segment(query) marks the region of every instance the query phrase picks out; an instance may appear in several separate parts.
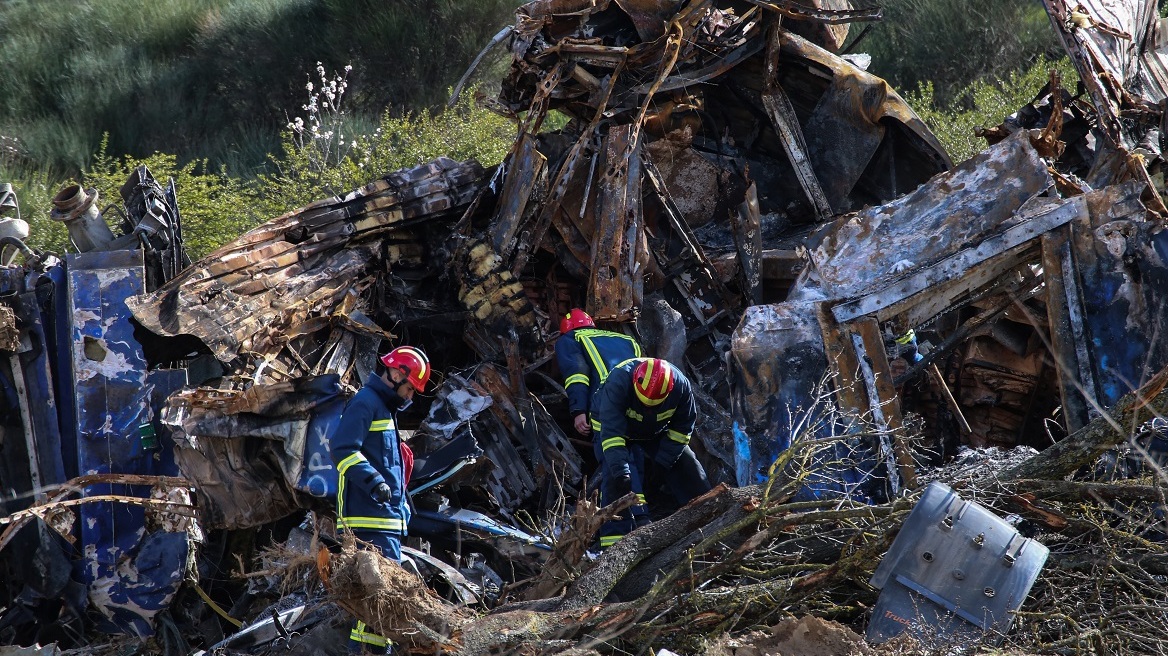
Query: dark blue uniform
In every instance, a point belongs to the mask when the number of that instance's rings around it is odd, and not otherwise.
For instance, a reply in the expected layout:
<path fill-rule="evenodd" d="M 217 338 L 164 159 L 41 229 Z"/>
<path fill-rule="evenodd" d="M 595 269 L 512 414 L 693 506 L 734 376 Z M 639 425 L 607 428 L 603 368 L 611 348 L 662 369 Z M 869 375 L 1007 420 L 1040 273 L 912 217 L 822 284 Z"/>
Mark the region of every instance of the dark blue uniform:
<path fill-rule="evenodd" d="M 339 472 L 337 503 L 337 529 L 352 531 L 357 538 L 377 546 L 384 556 L 397 561 L 401 560 L 400 540 L 404 535 L 411 515 L 406 495 L 401 448 L 396 426 L 396 414 L 405 401 L 378 376 L 372 379 L 348 402 L 330 441 L 331 456 Z M 368 632 L 363 622 L 358 622 L 350 635 L 350 646 L 355 649 L 384 650 L 389 642 L 384 637 Z M 385 504 L 376 500 L 371 492 L 381 483 L 386 483 L 391 491 L 391 498 Z"/>
<path fill-rule="evenodd" d="M 637 358 L 626 361 L 613 369 L 592 400 L 593 441 L 601 447 L 604 478 L 601 502 L 606 505 L 615 500 L 616 493 L 611 482 L 623 477 L 642 478 L 646 460 L 669 472 L 668 483 L 677 502 L 683 504 L 711 488 L 703 468 L 688 445 L 696 423 L 697 411 L 690 381 L 673 364 L 673 389 L 660 404 L 649 406 L 641 402 L 634 391 L 633 372 L 642 359 Z M 634 527 L 634 518 L 641 521 L 634 513 L 633 517 L 620 517 L 601 528 L 601 547 L 611 546 Z"/>
<path fill-rule="evenodd" d="M 555 346 L 557 362 L 564 381 L 571 416 L 589 412 L 589 401 L 612 369 L 626 360 L 641 356 L 641 347 L 634 338 L 618 333 L 592 328 L 580 328 L 568 332 L 558 339 Z"/>
<path fill-rule="evenodd" d="M 641 356 L 641 347 L 634 338 L 622 334 L 590 327 L 572 330 L 562 335 L 555 344 L 557 363 L 564 380 L 565 390 L 568 397 L 570 414 L 573 418 L 582 413 L 588 414 L 591 400 L 612 369 L 629 359 Z M 638 495 L 641 504 L 645 503 L 641 471 L 633 473 L 632 488 Z M 647 518 L 648 512 L 644 505 L 637 505 L 630 512 L 639 519 Z M 598 463 L 603 462 L 599 442 L 594 442 L 594 454 Z M 591 422 L 592 431 L 598 430 L 595 422 Z M 601 474 L 602 490 L 604 474 L 602 469 Z"/>

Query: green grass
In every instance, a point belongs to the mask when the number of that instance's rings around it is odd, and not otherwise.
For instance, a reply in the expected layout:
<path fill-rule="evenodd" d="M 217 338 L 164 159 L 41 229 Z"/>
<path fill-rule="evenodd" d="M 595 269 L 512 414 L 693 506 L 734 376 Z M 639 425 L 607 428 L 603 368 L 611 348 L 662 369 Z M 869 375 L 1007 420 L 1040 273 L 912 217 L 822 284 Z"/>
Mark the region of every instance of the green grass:
<path fill-rule="evenodd" d="M 0 164 L 31 166 L 59 177 L 79 174 L 108 134 L 108 151 L 144 157 L 156 151 L 175 153 L 183 162 L 204 160 L 243 175 L 264 171 L 268 153 L 280 150 L 280 131 L 318 60 L 331 70 L 353 64 L 351 110 L 373 124 L 387 108 L 399 114 L 438 105 L 478 50 L 500 26 L 510 23 L 517 0 L 167 0 L 163 2 L 92 0 L 65 3 L 48 0 L 10 0 L 0 3 L 0 67 L 0 135 L 19 139 L 21 155 Z"/>
<path fill-rule="evenodd" d="M 288 129 L 283 132 L 278 156 L 269 157 L 274 172 L 251 176 L 231 175 L 225 166 L 216 167 L 205 159 L 183 162 L 174 154 L 156 152 L 144 157 L 110 155 L 108 141 L 103 142 L 79 180 L 85 187 L 99 190 L 102 206 L 120 202 L 118 190 L 135 167 L 145 164 L 160 182 L 175 178 L 188 251 L 195 260 L 265 221 L 329 195 L 343 193 L 400 168 L 411 167 L 444 155 L 459 160 L 475 158 L 487 167 L 501 162 L 514 140 L 514 124 L 472 104 L 473 89 L 454 108 L 396 116 L 386 113 L 379 122 L 371 123 L 342 116 L 331 117 L 332 135 L 326 138 L 299 138 Z M 24 218 L 31 226 L 29 245 L 38 250 L 62 253 L 71 250 L 65 228 L 49 218 L 52 195 L 71 179 L 55 177 L 43 171 L 0 165 L 0 180 L 13 181 Z"/>
<path fill-rule="evenodd" d="M 1053 60 L 1064 55 L 1042 4 L 1037 0 L 882 0 L 884 20 L 873 25 L 864 40 L 856 46 L 856 51 L 872 54 L 873 62 L 869 71 L 886 79 L 896 88 L 907 91 L 929 82 L 937 100 L 944 105 L 970 99 L 965 95 L 975 82 L 1005 79 L 1013 72 L 1029 69 L 1043 56 Z M 860 32 L 861 26 L 853 25 L 849 35 L 853 40 Z"/>

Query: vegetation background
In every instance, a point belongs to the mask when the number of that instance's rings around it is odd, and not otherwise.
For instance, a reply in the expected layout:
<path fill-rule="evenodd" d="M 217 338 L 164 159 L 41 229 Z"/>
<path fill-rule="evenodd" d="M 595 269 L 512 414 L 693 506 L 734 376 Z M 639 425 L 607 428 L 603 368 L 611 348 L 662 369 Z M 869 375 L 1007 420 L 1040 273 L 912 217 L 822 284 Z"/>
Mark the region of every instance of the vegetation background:
<path fill-rule="evenodd" d="M 503 26 L 511 23 L 518 0 L 109 0 L 4 0 L 0 7 L 0 181 L 14 182 L 24 215 L 33 225 L 33 248 L 66 250 L 66 231 L 47 219 L 50 197 L 71 179 L 98 189 L 108 202 L 134 166 L 145 162 L 159 179 L 175 176 L 192 255 L 200 256 L 265 220 L 327 194 L 344 192 L 386 172 L 439 156 L 476 157 L 489 166 L 501 160 L 515 132 L 511 124 L 464 99 L 452 109 L 444 108 L 448 93 L 480 48 Z M 1030 99 L 1045 83 L 1051 66 L 1062 69 L 1065 81 L 1074 79 L 1039 0 L 885 0 L 883 23 L 852 25 L 853 51 L 872 54 L 871 71 L 889 80 L 932 127 L 958 162 L 983 148 L 972 128 L 995 125 Z"/>

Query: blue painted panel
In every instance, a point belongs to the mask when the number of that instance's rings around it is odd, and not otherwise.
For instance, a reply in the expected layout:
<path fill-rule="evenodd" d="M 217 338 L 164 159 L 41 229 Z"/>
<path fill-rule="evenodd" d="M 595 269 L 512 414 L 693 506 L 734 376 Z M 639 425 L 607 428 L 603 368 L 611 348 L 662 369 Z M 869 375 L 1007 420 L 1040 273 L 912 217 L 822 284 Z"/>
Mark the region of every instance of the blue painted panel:
<path fill-rule="evenodd" d="M 809 433 L 805 438 L 822 438 L 862 430 L 862 426 L 832 426 L 822 414 L 825 405 L 816 401 L 820 384 L 827 370 L 827 358 L 815 302 L 800 301 L 748 308 L 732 338 L 730 360 L 732 430 L 737 483 L 742 487 L 766 481 L 773 463 L 792 446 L 792 433 L 800 429 Z M 801 500 L 846 496 L 859 501 L 869 502 L 874 494 L 881 494 L 880 464 L 874 456 L 874 448 L 860 437 L 837 441 L 820 448 L 808 466 L 809 472 L 795 498 Z"/>
<path fill-rule="evenodd" d="M 189 547 L 187 534 L 183 532 L 166 532 L 160 531 L 145 536 L 135 550 L 120 555 L 131 563 L 134 576 L 123 576 L 121 572 L 105 572 L 90 584 L 89 596 L 91 603 L 100 610 L 103 618 L 97 622 L 97 628 L 108 633 L 125 633 L 145 637 L 153 634 L 153 618 L 160 611 L 168 607 L 184 578 Z"/>
<path fill-rule="evenodd" d="M 145 292 L 142 252 L 138 251 L 114 251 L 69 255 L 67 261 L 72 381 L 77 432 L 76 451 L 80 474 L 105 473 L 158 474 L 159 464 L 153 457 L 158 448 L 142 438 L 152 425 L 153 413 L 145 359 L 140 345 L 134 339 L 125 299 Z M 82 578 L 90 587 L 90 599 L 107 620 L 103 630 L 149 635 L 153 612 L 169 603 L 186 562 L 186 533 L 156 533 L 144 536 L 144 509 L 123 504 L 95 503 L 79 507 L 84 563 Z M 144 494 L 146 489 L 104 485 L 88 487 L 83 494 Z M 136 571 L 126 574 L 124 561 L 133 561 Z"/>
<path fill-rule="evenodd" d="M 150 404 L 152 411 L 151 427 L 140 430 L 143 448 L 150 456 L 148 466 L 152 474 L 166 476 L 180 476 L 181 473 L 174 458 L 174 443 L 168 430 L 159 419 L 161 410 L 170 395 L 187 385 L 187 371 L 183 369 L 159 369 L 148 372 L 147 379 L 150 390 Z M 141 435 L 153 431 L 153 438 L 149 435 Z"/>
<path fill-rule="evenodd" d="M 50 366 L 50 359 L 53 354 L 47 342 L 45 326 L 37 292 L 31 291 L 19 295 L 16 300 L 17 314 L 24 323 L 23 327 L 27 333 L 29 350 L 19 353 L 18 357 L 23 375 L 24 388 L 29 406 L 31 425 L 25 429 L 30 431 L 35 445 L 39 479 L 42 485 L 61 484 L 66 479 L 54 389 L 53 373 Z"/>
<path fill-rule="evenodd" d="M 77 428 L 72 371 L 72 334 L 71 307 L 64 264 L 57 264 L 44 272 L 37 285 L 50 285 L 50 296 L 47 300 L 44 314 L 46 343 L 51 353 L 49 359 L 53 381 L 64 470 L 66 480 L 80 476 L 77 460 Z"/>
<path fill-rule="evenodd" d="M 338 473 L 331 459 L 329 440 L 339 422 L 345 403 L 343 399 L 335 398 L 314 408 L 312 417 L 309 422 L 305 443 L 303 459 L 303 469 L 296 489 L 319 498 L 335 499 L 338 488 Z"/>
<path fill-rule="evenodd" d="M 1137 388 L 1151 376 L 1168 364 L 1168 349 L 1164 348 L 1164 335 L 1168 322 L 1168 233 L 1145 221 L 1113 221 L 1094 229 L 1084 222 L 1075 223 L 1073 232 L 1075 256 L 1079 271 L 1086 329 L 1099 403 L 1105 407 L 1113 407 L 1123 395 Z"/>

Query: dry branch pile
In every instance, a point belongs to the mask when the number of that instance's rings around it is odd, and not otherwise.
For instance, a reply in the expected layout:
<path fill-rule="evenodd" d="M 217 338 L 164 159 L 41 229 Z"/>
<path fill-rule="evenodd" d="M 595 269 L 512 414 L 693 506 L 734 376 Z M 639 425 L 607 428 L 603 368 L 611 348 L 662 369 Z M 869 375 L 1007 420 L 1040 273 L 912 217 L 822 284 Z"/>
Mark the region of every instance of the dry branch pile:
<path fill-rule="evenodd" d="M 476 615 L 427 596 L 422 584 L 396 565 L 365 552 L 347 550 L 326 558 L 330 589 L 341 605 L 376 628 L 424 653 L 476 654 L 499 653 L 549 654 L 591 649 L 606 653 L 642 653 L 646 645 L 686 654 L 788 653 L 748 651 L 793 633 L 794 619 L 808 616 L 840 622 L 860 633 L 878 593 L 866 583 L 916 499 L 915 494 L 880 506 L 839 500 L 793 501 L 796 491 L 814 471 L 816 459 L 835 439 L 802 439 L 775 468 L 769 483 L 743 488 L 718 487 L 663 521 L 638 529 L 595 561 L 560 595 L 513 603 Z M 1002 480 L 997 476 L 1024 461 L 1042 461 L 1030 451 L 969 450 L 953 464 L 925 475 L 945 481 L 963 496 L 1017 522 L 1051 550 L 1051 556 L 1004 645 L 1020 653 L 1139 654 L 1168 652 L 1162 628 L 1168 620 L 1168 603 L 1163 592 L 1168 573 L 1168 525 L 1163 514 L 1162 470 L 1144 457 L 1149 476 L 1124 481 Z M 851 653 L 926 654 L 955 653 L 953 644 L 921 634 L 877 647 L 856 645 Z M 807 640 L 843 639 L 821 627 L 812 632 L 804 619 L 798 634 Z M 519 586 L 511 598 L 520 599 L 536 588 Z M 1139 460 L 1141 447 L 1133 446 L 1127 459 Z M 388 599 L 419 599 L 418 603 L 387 603 Z M 1158 413 L 1163 406 L 1153 401 L 1144 408 Z M 756 630 L 787 622 L 785 630 Z"/>

